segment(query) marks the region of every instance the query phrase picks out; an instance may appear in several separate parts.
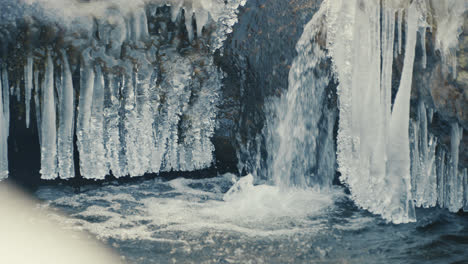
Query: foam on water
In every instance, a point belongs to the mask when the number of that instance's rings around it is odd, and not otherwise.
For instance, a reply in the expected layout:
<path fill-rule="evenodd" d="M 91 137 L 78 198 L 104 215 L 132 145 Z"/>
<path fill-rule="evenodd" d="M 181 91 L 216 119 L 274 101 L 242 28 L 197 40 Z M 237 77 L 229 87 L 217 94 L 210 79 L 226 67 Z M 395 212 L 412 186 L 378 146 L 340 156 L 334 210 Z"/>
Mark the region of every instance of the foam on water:
<path fill-rule="evenodd" d="M 75 195 L 60 189 L 58 194 L 54 189 L 41 189 L 37 195 L 42 199 L 50 201 L 42 206 L 60 208 L 71 213 L 69 219 L 59 215 L 52 216 L 66 227 L 89 231 L 101 239 L 171 241 L 177 243 L 184 243 L 171 234 L 177 231 L 194 233 L 210 230 L 242 234 L 248 236 L 271 236 L 292 234 L 302 232 L 316 232 L 320 230 L 321 222 L 327 220 L 318 216 L 326 214 L 327 210 L 333 205 L 336 198 L 344 195 L 341 190 L 325 192 L 312 189 L 290 190 L 282 190 L 278 187 L 265 185 L 254 186 L 251 174 L 237 181 L 234 175 L 227 174 L 219 178 L 200 180 L 178 179 L 167 182 L 157 180 L 129 186 L 109 186 Z"/>

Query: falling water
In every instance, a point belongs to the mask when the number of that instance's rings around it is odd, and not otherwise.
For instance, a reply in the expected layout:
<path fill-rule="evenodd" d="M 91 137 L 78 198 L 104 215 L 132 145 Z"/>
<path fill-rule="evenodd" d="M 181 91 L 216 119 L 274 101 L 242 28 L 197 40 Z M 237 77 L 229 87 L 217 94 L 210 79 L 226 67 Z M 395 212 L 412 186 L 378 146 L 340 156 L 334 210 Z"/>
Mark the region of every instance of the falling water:
<path fill-rule="evenodd" d="M 300 187 L 314 186 L 327 187 L 331 186 L 335 173 L 335 147 L 333 136 L 336 115 L 336 111 L 328 105 L 333 95 L 334 81 L 329 67 L 330 61 L 324 46 L 320 46 L 320 41 L 324 42 L 324 22 L 326 8 L 322 8 L 306 26 L 296 48 L 298 55 L 293 62 L 289 74 L 289 89 L 279 100 L 272 101 L 271 112 L 267 125 L 268 163 L 268 172 L 276 185 L 287 187 L 295 186 Z"/>

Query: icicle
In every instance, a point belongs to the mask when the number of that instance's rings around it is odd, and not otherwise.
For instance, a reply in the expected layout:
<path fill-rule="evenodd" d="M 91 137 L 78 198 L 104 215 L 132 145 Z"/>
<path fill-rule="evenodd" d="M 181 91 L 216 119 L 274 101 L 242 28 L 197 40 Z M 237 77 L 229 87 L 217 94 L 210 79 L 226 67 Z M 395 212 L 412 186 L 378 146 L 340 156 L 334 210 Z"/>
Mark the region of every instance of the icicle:
<path fill-rule="evenodd" d="M 454 54 L 453 57 L 451 59 L 452 74 L 452 77 L 454 80 L 457 79 L 457 58 Z"/>
<path fill-rule="evenodd" d="M 171 16 L 172 22 L 174 22 L 176 21 L 178 16 L 180 12 L 180 10 L 184 2 L 183 0 L 175 0 L 171 5 Z"/>
<path fill-rule="evenodd" d="M 16 101 L 19 102 L 21 101 L 21 94 L 20 85 L 20 81 L 21 80 L 17 79 L 17 82 L 15 87 L 13 88 L 15 89 Z"/>
<path fill-rule="evenodd" d="M 384 7 L 383 15 L 382 38 L 382 55 L 383 63 L 382 61 L 381 80 L 381 94 L 380 96 L 383 109 L 383 123 L 384 125 L 383 130 L 388 132 L 391 115 L 392 75 L 393 57 L 394 44 L 395 40 L 394 30 L 390 30 L 395 27 L 395 10 L 388 8 Z"/>
<path fill-rule="evenodd" d="M 54 66 L 50 54 L 48 54 L 45 65 L 45 73 L 43 82 L 42 101 L 42 113 L 41 132 L 42 136 L 41 155 L 41 169 L 40 171 L 42 179 L 46 179 L 48 180 L 57 178 L 57 155 L 56 132 L 56 113 L 55 106 L 54 83 Z"/>
<path fill-rule="evenodd" d="M 136 100 L 134 82 L 134 77 L 132 73 L 132 76 L 124 76 L 122 88 L 123 94 L 125 99 L 124 104 L 124 115 L 125 153 L 126 163 L 125 169 L 127 170 L 126 174 L 133 175 L 139 175 L 139 152 L 140 146 L 137 146 L 138 130 L 139 125 L 138 120 L 139 119 L 138 114 L 136 110 Z"/>
<path fill-rule="evenodd" d="M 404 10 L 402 9 L 401 9 L 397 12 L 397 16 L 398 22 L 397 21 L 398 29 L 398 54 L 402 54 L 402 47 L 403 37 L 402 33 L 403 21 Z"/>
<path fill-rule="evenodd" d="M 410 129 L 411 143 L 411 174 L 412 178 L 411 185 L 412 185 L 413 197 L 417 198 L 418 190 L 418 181 L 421 169 L 420 156 L 419 144 L 420 140 L 420 134 L 419 125 L 417 121 L 413 121 L 412 120 Z M 416 203 L 419 202 L 415 198 Z"/>
<path fill-rule="evenodd" d="M 191 77 L 190 73 L 193 72 L 193 68 L 189 60 L 180 56 L 172 49 L 167 49 L 165 53 L 164 69 L 166 73 L 163 77 L 163 81 L 161 85 L 167 91 L 165 96 L 166 100 L 161 110 L 162 114 L 158 117 L 157 148 L 160 153 L 161 165 L 161 170 L 166 171 L 179 170 L 178 157 L 178 125 L 183 113 L 187 108 L 191 96 L 190 87 Z"/>
<path fill-rule="evenodd" d="M 434 137 L 428 133 L 427 111 L 423 102 L 420 102 L 418 108 L 418 121 L 415 125 L 414 134 L 412 165 L 412 184 L 415 202 L 417 206 L 427 208 L 436 206 L 437 200 L 437 180 L 436 163 L 436 155 L 435 151 L 437 143 L 435 141 Z"/>
<path fill-rule="evenodd" d="M 5 64 L 2 68 L 2 77 L 3 97 L 3 105 L 4 117 L 6 121 L 5 124 L 5 129 L 7 137 L 9 136 L 9 131 L 10 123 L 9 125 L 10 119 L 10 95 L 8 74 L 6 65 Z"/>
<path fill-rule="evenodd" d="M 463 176 L 464 182 L 463 187 L 464 185 L 464 205 L 463 210 L 464 212 L 468 212 L 468 171 L 466 167 L 463 171 Z"/>
<path fill-rule="evenodd" d="M 151 166 L 151 162 L 152 152 L 155 148 L 155 139 L 153 135 L 153 130 L 154 118 L 157 112 L 152 107 L 152 103 L 150 100 L 151 95 L 155 92 L 155 87 L 150 83 L 153 72 L 153 67 L 142 67 L 135 73 L 136 95 L 136 111 L 138 114 L 138 136 L 136 139 L 136 146 L 140 146 L 138 153 L 139 159 L 138 175 L 143 174 L 148 171 L 152 171 Z"/>
<path fill-rule="evenodd" d="M 130 27 L 128 30 L 130 32 L 132 40 L 135 42 L 146 39 L 149 37 L 148 27 L 146 13 L 144 9 L 139 9 L 135 11 L 130 15 L 129 23 Z"/>
<path fill-rule="evenodd" d="M 439 207 L 444 208 L 446 207 L 446 194 L 447 178 L 446 180 L 447 174 L 446 166 L 445 164 L 446 154 L 444 150 L 441 150 L 438 154 L 437 164 L 438 188 L 438 203 Z"/>
<path fill-rule="evenodd" d="M 80 131 L 77 133 L 87 133 L 90 123 L 91 109 L 93 92 L 94 84 L 94 73 L 93 69 L 91 65 L 86 65 L 81 69 L 81 77 L 82 75 L 81 84 L 80 95 L 79 110 L 78 121 L 79 127 L 78 127 Z"/>
<path fill-rule="evenodd" d="M 202 35 L 202 31 L 203 27 L 207 24 L 209 17 L 209 15 L 207 11 L 201 8 L 196 10 L 195 9 L 195 13 L 197 29 L 197 36 L 199 39 Z"/>
<path fill-rule="evenodd" d="M 212 66 L 214 61 L 208 61 L 204 64 L 209 66 L 209 79 L 205 80 L 200 88 L 193 87 L 191 91 L 199 91 L 193 97 L 193 101 L 189 107 L 184 113 L 184 117 L 181 123 L 183 140 L 179 144 L 179 165 L 181 170 L 188 171 L 205 168 L 211 164 L 213 160 L 213 154 L 214 149 L 213 144 L 208 140 L 212 137 L 214 130 L 214 123 L 216 110 L 215 107 L 219 98 L 219 93 L 221 76 L 216 67 Z"/>
<path fill-rule="evenodd" d="M 142 39 L 146 39 L 149 37 L 148 22 L 146 14 L 145 9 L 141 9 L 139 17 L 138 17 L 140 21 L 140 31 L 141 29 L 140 38 Z"/>
<path fill-rule="evenodd" d="M 160 144 L 158 144 L 158 138 L 159 118 L 160 116 L 159 109 L 161 106 L 161 98 L 158 92 L 158 88 L 161 88 L 157 84 L 156 80 L 152 80 L 149 85 L 150 92 L 150 96 L 149 100 L 151 108 L 153 115 L 153 121 L 151 125 L 152 126 L 151 130 L 153 135 L 152 138 L 153 143 L 151 147 L 150 165 L 149 172 L 159 172 L 161 167 L 161 163 L 162 157 L 160 151 Z M 154 77 L 158 76 L 158 72 L 156 70 L 153 74 Z"/>
<path fill-rule="evenodd" d="M 121 153 L 123 144 L 120 139 L 120 129 L 119 131 L 120 123 L 119 110 L 120 104 L 119 99 L 120 95 L 119 94 L 120 78 L 109 73 L 108 80 L 105 90 L 104 113 L 105 119 L 104 124 L 105 130 L 104 139 L 106 150 L 106 156 L 107 166 L 115 177 L 121 177 L 126 176 L 122 167 L 126 164 L 121 160 Z"/>
<path fill-rule="evenodd" d="M 420 39 L 422 50 L 422 65 L 423 69 L 426 69 L 427 63 L 427 59 L 426 42 L 426 29 L 424 26 L 420 31 Z"/>
<path fill-rule="evenodd" d="M 60 66 L 60 70 L 55 72 L 54 84 L 56 93 L 56 96 L 57 102 L 62 102 L 62 96 L 63 90 L 62 92 L 63 74 L 63 65 L 58 65 Z M 58 111 L 60 111 L 60 107 L 59 105 Z"/>
<path fill-rule="evenodd" d="M 3 93 L 4 95 L 3 87 L 2 76 L 0 76 L 0 181 L 6 179 L 8 176 L 8 137 L 7 124 L 8 122 L 4 107 L 4 102 Z"/>
<path fill-rule="evenodd" d="M 132 40 L 135 42 L 139 41 L 141 36 L 141 26 L 140 19 L 135 12 L 131 16 L 130 24 L 132 28 L 128 31 L 130 31 L 132 36 Z"/>
<path fill-rule="evenodd" d="M 26 118 L 26 127 L 29 128 L 30 120 L 30 113 L 31 95 L 33 87 L 33 59 L 31 55 L 30 54 L 27 58 L 27 62 L 24 68 L 25 91 L 25 104 L 26 114 L 25 112 Z"/>
<path fill-rule="evenodd" d="M 410 177 L 410 160 L 408 130 L 409 119 L 411 87 L 416 43 L 417 22 L 418 16 L 415 4 L 411 4 L 407 12 L 407 20 L 405 52 L 405 56 L 400 85 L 393 107 L 389 130 L 387 161 L 387 177 L 391 183 L 392 187 L 401 194 L 399 200 L 406 200 L 407 204 L 395 209 L 393 222 L 400 223 L 410 221 L 415 221 L 415 214 L 410 193 L 411 188 Z M 400 211 L 400 216 L 395 215 L 395 211 Z"/>
<path fill-rule="evenodd" d="M 36 70 L 34 73 L 34 87 L 35 91 L 34 96 L 35 108 L 38 132 L 39 139 L 40 145 L 42 145 L 41 142 L 42 139 L 41 134 L 42 136 L 41 129 L 41 112 L 40 101 L 39 97 L 41 94 L 41 90 L 40 88 L 41 86 L 39 82 L 39 72 Z"/>
<path fill-rule="evenodd" d="M 89 49 L 83 52 L 83 59 L 81 69 L 80 89 L 79 108 L 77 120 L 77 127 L 76 131 L 77 137 L 77 144 L 80 155 L 80 172 L 83 177 L 88 178 L 94 178 L 94 171 L 92 166 L 88 166 L 89 162 L 93 162 L 93 158 L 90 153 L 93 151 L 93 144 L 92 139 L 89 138 L 89 131 L 91 115 L 91 110 L 95 76 L 92 66 L 88 57 L 89 55 Z"/>
<path fill-rule="evenodd" d="M 72 75 L 65 51 L 62 51 L 62 65 L 63 69 L 62 76 L 61 93 L 62 95 L 59 101 L 60 105 L 58 137 L 58 171 L 60 178 L 64 179 L 73 178 L 74 176 L 73 142 L 74 122 L 74 110 L 75 106 L 74 99 L 74 93 Z"/>
<path fill-rule="evenodd" d="M 185 10 L 184 15 L 185 13 L 185 21 L 186 29 L 188 33 L 188 37 L 190 42 L 193 40 L 194 36 L 194 32 L 192 23 L 193 11 L 191 7 L 183 9 Z"/>
<path fill-rule="evenodd" d="M 340 103 L 340 126 L 338 136 L 338 159 L 339 169 L 342 174 L 341 180 L 349 186 L 353 199 L 358 205 L 395 223 L 415 222 L 415 212 L 411 193 L 409 131 L 409 119 L 410 95 L 419 16 L 415 2 L 406 11 L 407 23 L 404 66 L 399 89 L 391 112 L 391 95 L 392 61 L 394 52 L 395 12 L 390 1 L 325 1 L 329 9 L 327 17 L 327 38 L 328 46 L 339 82 L 338 92 Z"/>
<path fill-rule="evenodd" d="M 463 136 L 463 128 L 458 125 L 458 123 L 452 123 L 451 140 L 451 161 L 449 174 L 447 183 L 449 192 L 448 195 L 449 199 L 447 208 L 452 212 L 456 212 L 463 207 L 463 177 L 462 173 L 459 173 L 458 164 L 459 166 L 459 149 L 461 140 Z"/>
<path fill-rule="evenodd" d="M 90 168 L 93 172 L 93 178 L 98 179 L 104 179 L 109 173 L 107 162 L 105 158 L 106 151 L 104 145 L 104 79 L 101 68 L 98 64 L 96 67 L 94 82 L 90 123 L 87 137 L 90 139 L 90 160 L 84 161 L 87 163 L 86 167 Z"/>
<path fill-rule="evenodd" d="M 433 108 L 428 108 L 428 115 L 429 123 L 432 123 L 433 119 L 434 112 Z"/>

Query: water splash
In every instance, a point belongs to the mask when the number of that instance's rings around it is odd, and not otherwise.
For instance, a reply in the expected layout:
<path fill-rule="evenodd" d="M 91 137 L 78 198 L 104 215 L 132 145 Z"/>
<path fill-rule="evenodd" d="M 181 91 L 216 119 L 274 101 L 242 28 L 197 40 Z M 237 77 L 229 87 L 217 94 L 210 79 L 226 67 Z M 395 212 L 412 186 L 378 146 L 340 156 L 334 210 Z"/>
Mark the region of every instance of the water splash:
<path fill-rule="evenodd" d="M 56 215 L 52 217 L 68 228 L 88 230 L 103 240 L 113 239 L 124 240 L 172 241 L 172 243 L 185 243 L 174 238 L 173 233 L 182 231 L 192 235 L 208 230 L 251 237 L 272 237 L 307 232 L 319 232 L 322 221 L 315 218 L 321 218 L 344 193 L 339 189 L 323 192 L 317 189 L 299 189 L 281 190 L 278 186 L 264 185 L 254 185 L 252 174 L 238 179 L 231 173 L 216 178 L 201 180 L 178 179 L 167 182 L 159 180 L 146 181 L 137 185 L 104 187 L 79 194 L 71 194 L 65 191 L 50 190 L 43 188 L 38 192 L 38 196 L 49 201 L 44 207 L 58 207 L 74 213 L 67 217 Z"/>

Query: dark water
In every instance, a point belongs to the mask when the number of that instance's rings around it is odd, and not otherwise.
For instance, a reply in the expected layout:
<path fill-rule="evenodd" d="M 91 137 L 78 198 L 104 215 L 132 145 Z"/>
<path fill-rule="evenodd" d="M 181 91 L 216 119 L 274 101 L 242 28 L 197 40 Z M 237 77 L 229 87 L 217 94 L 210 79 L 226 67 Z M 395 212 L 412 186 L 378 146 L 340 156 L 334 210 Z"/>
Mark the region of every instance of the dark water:
<path fill-rule="evenodd" d="M 168 181 L 157 179 L 122 185 L 112 183 L 103 187 L 86 187 L 77 194 L 70 188 L 61 186 L 43 187 L 36 192 L 37 197 L 42 200 L 41 207 L 54 210 L 51 217 L 63 227 L 88 231 L 113 248 L 127 263 L 468 263 L 468 216 L 452 214 L 440 209 L 425 209 L 417 211 L 418 223 L 394 225 L 355 207 L 341 189 L 325 190 L 281 190 L 275 187 L 263 185 L 253 186 L 247 177 L 238 182 L 233 175 L 227 174 L 216 178 L 199 180 L 179 179 Z"/>

